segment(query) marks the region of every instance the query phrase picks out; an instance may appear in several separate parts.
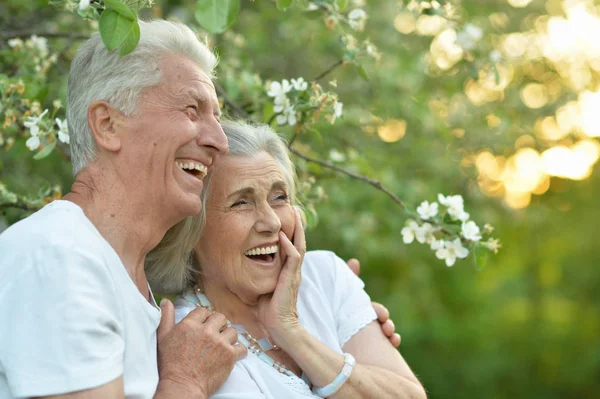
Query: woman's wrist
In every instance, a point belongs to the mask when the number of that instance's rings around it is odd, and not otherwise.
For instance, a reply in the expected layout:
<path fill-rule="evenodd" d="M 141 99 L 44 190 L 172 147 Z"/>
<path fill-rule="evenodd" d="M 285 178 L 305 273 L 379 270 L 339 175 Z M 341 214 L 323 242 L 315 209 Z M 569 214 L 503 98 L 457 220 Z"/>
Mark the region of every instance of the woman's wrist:
<path fill-rule="evenodd" d="M 288 352 L 292 345 L 296 345 L 300 342 L 303 335 L 306 334 L 306 330 L 296 321 L 295 323 L 287 323 L 284 325 L 270 328 L 268 331 L 271 338 L 277 345 L 287 352 Z"/>

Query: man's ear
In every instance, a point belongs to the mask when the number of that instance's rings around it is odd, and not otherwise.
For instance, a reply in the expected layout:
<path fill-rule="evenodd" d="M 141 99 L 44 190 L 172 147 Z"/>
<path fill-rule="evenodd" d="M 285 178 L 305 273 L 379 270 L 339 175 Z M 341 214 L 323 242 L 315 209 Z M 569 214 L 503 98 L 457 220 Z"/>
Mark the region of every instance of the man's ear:
<path fill-rule="evenodd" d="M 118 126 L 120 126 L 120 121 L 123 117 L 122 113 L 115 109 L 108 103 L 104 101 L 96 101 L 91 104 L 88 109 L 88 122 L 96 143 L 100 147 L 110 152 L 118 152 L 121 148 L 121 138 Z"/>

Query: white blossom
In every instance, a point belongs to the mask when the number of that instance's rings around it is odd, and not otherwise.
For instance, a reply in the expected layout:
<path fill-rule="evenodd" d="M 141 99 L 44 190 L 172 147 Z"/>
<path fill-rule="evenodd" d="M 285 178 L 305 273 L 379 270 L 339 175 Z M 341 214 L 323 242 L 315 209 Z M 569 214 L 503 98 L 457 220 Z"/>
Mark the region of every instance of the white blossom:
<path fill-rule="evenodd" d="M 346 155 L 341 152 L 335 149 L 331 149 L 329 153 L 329 159 L 334 162 L 344 162 L 346 159 Z"/>
<path fill-rule="evenodd" d="M 12 48 L 19 47 L 23 45 L 23 41 L 19 38 L 8 39 L 8 45 Z"/>
<path fill-rule="evenodd" d="M 279 97 L 286 96 L 284 95 L 290 91 L 291 91 L 292 87 L 287 79 L 285 79 L 280 83 L 276 81 L 271 83 L 269 89 L 267 93 L 268 96 L 277 98 Z"/>
<path fill-rule="evenodd" d="M 436 255 L 439 259 L 443 259 L 448 267 L 453 266 L 457 258 L 463 259 L 467 257 L 469 252 L 462 244 L 459 238 L 457 238 L 452 241 L 444 241 L 440 248 L 436 250 Z"/>
<path fill-rule="evenodd" d="M 418 242 L 422 244 L 427 243 L 429 244 L 436 240 L 435 239 L 434 233 L 438 230 L 431 225 L 431 224 L 426 222 L 415 231 L 415 236 Z"/>
<path fill-rule="evenodd" d="M 290 107 L 290 102 L 288 98 L 284 95 L 275 98 L 274 103 L 274 112 L 278 113 L 282 113 L 285 110 Z"/>
<path fill-rule="evenodd" d="M 481 236 L 479 227 L 477 225 L 474 221 L 469 221 L 467 222 L 462 224 L 461 230 L 462 234 L 465 239 L 473 241 L 477 241 L 481 240 L 482 236 Z"/>
<path fill-rule="evenodd" d="M 490 238 L 488 241 L 483 243 L 488 249 L 496 254 L 501 247 L 501 245 L 498 239 L 496 239 Z"/>
<path fill-rule="evenodd" d="M 38 149 L 40 145 L 40 139 L 38 135 L 30 137 L 26 142 L 26 145 L 29 150 L 34 151 Z"/>
<path fill-rule="evenodd" d="M 301 77 L 300 77 L 296 79 L 291 79 L 291 83 L 294 89 L 298 91 L 303 91 L 307 89 L 308 85 L 308 83 Z"/>
<path fill-rule="evenodd" d="M 431 203 L 430 205 L 428 201 L 423 201 L 417 208 L 417 214 L 418 212 L 420 218 L 424 220 L 432 219 L 434 217 L 438 214 L 438 204 L 435 202 Z"/>
<path fill-rule="evenodd" d="M 409 220 L 406 225 L 401 231 L 402 236 L 404 244 L 409 244 L 413 242 L 415 238 L 417 232 L 419 228 L 419 225 L 413 220 Z"/>
<path fill-rule="evenodd" d="M 343 112 L 343 103 L 341 102 L 336 101 L 333 108 L 334 108 L 334 116 L 337 118 L 341 117 Z"/>
<path fill-rule="evenodd" d="M 464 201 L 461 195 L 447 196 L 441 195 L 443 194 L 438 194 L 438 200 L 440 203 L 448 208 L 448 214 L 455 220 L 459 220 L 463 222 L 468 221 L 470 214 L 464 211 Z"/>
<path fill-rule="evenodd" d="M 83 11 L 87 9 L 90 5 L 90 0 L 80 0 L 79 3 L 79 10 Z"/>
<path fill-rule="evenodd" d="M 313 2 L 309 2 L 307 6 L 306 11 L 311 11 L 318 10 L 318 6 L 314 3 Z"/>
<path fill-rule="evenodd" d="M 67 121 L 66 119 L 62 121 L 58 118 L 56 118 L 55 121 L 59 128 L 58 133 L 58 139 L 62 142 L 68 144 L 69 144 L 70 140 L 70 137 L 68 132 L 68 128 Z"/>
<path fill-rule="evenodd" d="M 502 60 L 502 56 L 501 53 L 497 50 L 492 50 L 489 55 L 490 59 L 493 63 L 498 63 Z"/>
<path fill-rule="evenodd" d="M 363 31 L 366 23 L 367 15 L 365 11 L 359 8 L 351 10 L 348 14 L 348 22 L 351 28 L 358 31 Z"/>
<path fill-rule="evenodd" d="M 471 24 L 467 24 L 462 31 L 457 34 L 456 43 L 460 46 L 467 50 L 472 50 L 483 36 L 483 32 L 481 28 Z"/>
<path fill-rule="evenodd" d="M 490 234 L 494 231 L 494 227 L 491 224 L 487 223 L 485 224 L 484 225 L 483 230 L 485 234 Z"/>
<path fill-rule="evenodd" d="M 40 131 L 38 124 L 41 120 L 47 113 L 49 109 L 45 109 L 43 113 L 36 117 L 31 116 L 26 119 L 24 123 L 25 127 L 29 128 L 31 136 L 37 136 L 39 133 L 39 129 Z"/>
<path fill-rule="evenodd" d="M 280 125 L 288 124 L 290 125 L 294 125 L 297 123 L 297 119 L 295 110 L 293 106 L 290 105 L 283 109 L 283 112 L 276 117 L 277 123 Z"/>
<path fill-rule="evenodd" d="M 40 37 L 35 34 L 31 36 L 29 40 L 27 40 L 26 45 L 31 48 L 37 48 L 40 53 L 45 57 L 48 53 L 48 47 L 47 42 L 48 42 L 47 38 L 43 37 Z"/>

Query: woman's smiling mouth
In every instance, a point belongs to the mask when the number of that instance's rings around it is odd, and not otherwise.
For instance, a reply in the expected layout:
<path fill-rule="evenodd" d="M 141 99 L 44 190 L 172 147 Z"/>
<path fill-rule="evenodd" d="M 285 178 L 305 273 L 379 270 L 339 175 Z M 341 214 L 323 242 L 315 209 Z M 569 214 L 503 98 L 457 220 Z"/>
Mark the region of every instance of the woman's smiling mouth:
<path fill-rule="evenodd" d="M 269 264 L 273 262 L 277 253 L 279 250 L 279 245 L 267 245 L 269 246 L 256 247 L 249 250 L 244 253 L 245 256 L 254 261 L 261 263 L 267 263 Z"/>

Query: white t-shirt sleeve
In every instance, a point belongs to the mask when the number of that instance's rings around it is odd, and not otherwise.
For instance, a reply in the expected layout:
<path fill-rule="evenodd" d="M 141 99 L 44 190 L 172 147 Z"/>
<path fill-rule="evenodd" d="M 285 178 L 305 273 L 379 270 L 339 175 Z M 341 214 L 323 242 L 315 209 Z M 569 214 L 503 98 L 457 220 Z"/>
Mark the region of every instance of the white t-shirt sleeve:
<path fill-rule="evenodd" d="M 323 280 L 322 289 L 328 298 L 336 321 L 336 326 L 339 343 L 342 347 L 350 338 L 376 318 L 376 314 L 371 304 L 370 296 L 365 292 L 363 281 L 353 273 L 344 261 L 332 252 L 326 251 L 315 251 L 318 256 L 314 259 L 319 263 L 318 270 Z"/>
<path fill-rule="evenodd" d="M 24 244 L 0 256 L 0 270 L 9 270 L 6 266 L 10 266 L 12 275 L 9 284 L 0 284 L 0 364 L 6 375 L 12 394 L 17 397 L 43 396 L 77 391 L 101 386 L 119 377 L 123 372 L 124 339 L 117 295 L 112 277 L 102 259 L 67 244 L 31 242 L 29 251 Z"/>

